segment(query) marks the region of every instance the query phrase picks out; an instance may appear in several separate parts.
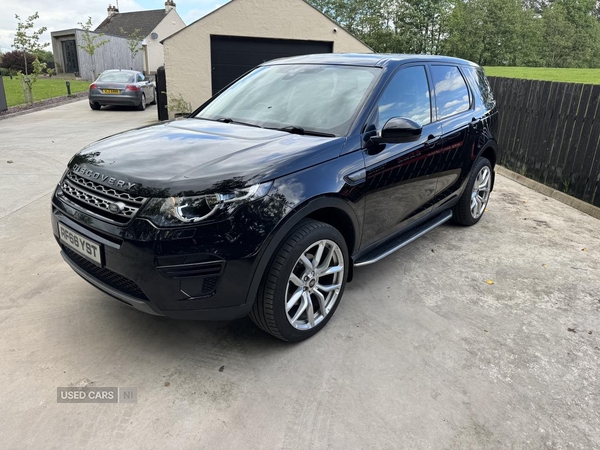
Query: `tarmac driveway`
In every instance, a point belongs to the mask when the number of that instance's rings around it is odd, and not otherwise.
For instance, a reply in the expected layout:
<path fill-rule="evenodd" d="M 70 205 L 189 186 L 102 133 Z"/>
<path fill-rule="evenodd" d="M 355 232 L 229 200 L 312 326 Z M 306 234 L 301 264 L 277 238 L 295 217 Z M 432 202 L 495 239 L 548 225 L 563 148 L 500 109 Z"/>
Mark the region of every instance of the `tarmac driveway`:
<path fill-rule="evenodd" d="M 145 315 L 123 306 L 85 283 L 63 263 L 49 225 L 50 192 L 73 153 L 96 138 L 153 121 L 156 111 L 90 111 L 85 101 L 0 121 L 0 185 L 3 202 L 0 209 L 0 436 L 1 448 L 309 449 L 472 448 L 600 448 L 600 317 L 600 221 L 499 176 L 487 213 L 478 226 L 469 229 L 445 225 L 377 264 L 358 269 L 334 318 L 319 335 L 299 345 L 284 344 L 255 329 L 248 320 L 220 323 L 183 322 Z M 116 386 L 137 388 L 137 404 L 56 404 L 58 386 Z"/>

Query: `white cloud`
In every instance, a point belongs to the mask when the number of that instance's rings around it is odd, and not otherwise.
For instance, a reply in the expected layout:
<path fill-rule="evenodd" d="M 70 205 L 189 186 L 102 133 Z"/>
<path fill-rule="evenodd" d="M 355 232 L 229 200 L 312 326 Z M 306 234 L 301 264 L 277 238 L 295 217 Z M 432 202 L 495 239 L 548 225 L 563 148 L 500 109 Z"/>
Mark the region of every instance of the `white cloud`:
<path fill-rule="evenodd" d="M 465 103 L 461 100 L 456 99 L 456 100 L 451 101 L 444 104 L 443 107 L 443 108 L 447 109 L 460 104 L 461 104 Z"/>
<path fill-rule="evenodd" d="M 438 82 L 435 86 L 436 93 L 439 94 L 446 91 L 450 91 L 451 92 L 462 88 L 465 89 L 465 84 L 463 79 L 459 74 L 458 76 L 450 77 Z"/>
<path fill-rule="evenodd" d="M 180 14 L 184 22 L 188 25 L 196 21 L 210 12 L 222 6 L 225 3 L 223 2 L 204 1 L 206 2 L 196 2 L 195 6 L 199 3 L 204 3 L 207 5 L 200 8 L 194 8 L 182 14 L 180 10 Z"/>
<path fill-rule="evenodd" d="M 19 15 L 22 20 L 38 11 L 40 17 L 35 23 L 35 29 L 45 26 L 49 29 L 42 37 L 42 42 L 50 42 L 50 32 L 64 29 L 79 28 L 78 22 L 85 22 L 90 15 L 94 28 L 106 18 L 108 4 L 116 4 L 116 0 L 63 0 L 59 1 L 39 0 L 2 0 L 2 14 L 0 14 L 0 48 L 3 52 L 11 50 L 17 22 L 15 14 Z M 187 25 L 227 2 L 211 0 L 176 0 L 177 11 Z M 150 9 L 158 9 L 164 7 L 164 0 L 119 0 L 120 13 Z"/>
<path fill-rule="evenodd" d="M 108 4 L 115 3 L 114 0 L 88 0 L 84 2 L 77 0 L 64 0 L 60 2 L 49 2 L 45 0 L 30 0 L 26 2 L 21 0 L 3 0 L 3 13 L 0 17 L 0 46 L 4 52 L 11 48 L 17 24 L 15 14 L 19 15 L 22 21 L 37 11 L 40 18 L 34 22 L 34 30 L 44 26 L 49 29 L 42 37 L 41 42 L 50 42 L 50 32 L 64 29 L 79 28 L 78 22 L 86 22 L 88 16 L 92 18 L 94 29 L 106 17 Z M 144 9 L 134 0 L 119 0 L 120 12 L 134 11 Z"/>

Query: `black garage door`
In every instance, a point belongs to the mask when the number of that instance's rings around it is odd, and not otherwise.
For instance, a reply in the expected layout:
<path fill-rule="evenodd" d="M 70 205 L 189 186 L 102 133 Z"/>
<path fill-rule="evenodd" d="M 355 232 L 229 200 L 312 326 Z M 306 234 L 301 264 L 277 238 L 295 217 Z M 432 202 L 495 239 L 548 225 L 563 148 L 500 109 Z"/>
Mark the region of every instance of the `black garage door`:
<path fill-rule="evenodd" d="M 333 49 L 333 42 L 271 39 L 228 36 L 211 36 L 212 89 L 214 94 L 245 73 L 263 62 L 278 58 L 316 53 L 331 53 Z"/>

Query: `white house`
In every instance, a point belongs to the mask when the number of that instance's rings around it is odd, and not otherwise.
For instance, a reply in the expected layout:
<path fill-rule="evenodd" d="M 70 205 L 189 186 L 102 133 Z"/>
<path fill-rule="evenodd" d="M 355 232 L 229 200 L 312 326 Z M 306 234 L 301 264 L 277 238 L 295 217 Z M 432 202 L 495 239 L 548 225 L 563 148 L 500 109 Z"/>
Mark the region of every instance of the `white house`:
<path fill-rule="evenodd" d="M 175 3 L 171 0 L 166 0 L 164 9 L 120 13 L 116 7 L 109 5 L 108 10 L 108 16 L 94 31 L 106 35 L 126 38 L 138 29 L 139 35 L 143 37 L 143 69 L 146 74 L 154 74 L 159 66 L 164 65 L 164 51 L 161 41 L 185 27 L 185 24 L 177 12 Z"/>
<path fill-rule="evenodd" d="M 236 78 L 265 61 L 283 57 L 314 53 L 373 53 L 370 48 L 322 13 L 303 0 L 232 0 L 213 12 L 164 39 L 167 91 L 170 98 L 182 96 L 194 106 L 198 106 Z"/>

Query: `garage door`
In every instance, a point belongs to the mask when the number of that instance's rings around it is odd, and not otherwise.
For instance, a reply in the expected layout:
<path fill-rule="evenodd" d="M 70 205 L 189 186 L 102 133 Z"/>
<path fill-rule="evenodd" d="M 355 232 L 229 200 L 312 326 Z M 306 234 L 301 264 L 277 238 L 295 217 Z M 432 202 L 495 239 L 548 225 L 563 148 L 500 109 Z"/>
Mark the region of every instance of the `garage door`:
<path fill-rule="evenodd" d="M 254 38 L 227 36 L 211 36 L 212 89 L 214 94 L 245 73 L 263 62 L 278 58 L 316 53 L 331 53 L 333 49 L 333 42 Z"/>

